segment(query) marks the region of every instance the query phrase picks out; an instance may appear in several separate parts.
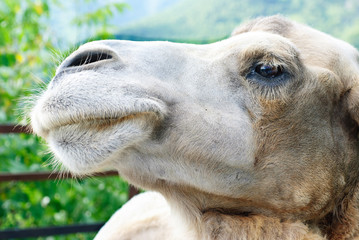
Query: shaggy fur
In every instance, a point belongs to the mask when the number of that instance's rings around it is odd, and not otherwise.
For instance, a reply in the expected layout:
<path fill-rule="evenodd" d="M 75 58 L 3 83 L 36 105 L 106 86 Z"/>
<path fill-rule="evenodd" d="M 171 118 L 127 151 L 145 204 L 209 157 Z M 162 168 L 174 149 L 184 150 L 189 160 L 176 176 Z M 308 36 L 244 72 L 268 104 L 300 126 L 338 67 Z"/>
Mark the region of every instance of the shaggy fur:
<path fill-rule="evenodd" d="M 82 175 L 113 168 L 118 170 L 120 175 L 136 186 L 153 191 L 142 194 L 129 202 L 115 214 L 97 235 L 96 239 L 329 239 L 359 239 L 358 182 L 359 177 L 358 140 L 359 106 L 359 52 L 348 44 L 311 28 L 277 16 L 253 20 L 238 27 L 228 39 L 208 45 L 197 45 L 160 42 L 101 41 L 84 44 L 62 63 L 47 90 L 37 99 L 31 118 L 34 132 L 46 139 L 58 160 L 70 171 Z"/>

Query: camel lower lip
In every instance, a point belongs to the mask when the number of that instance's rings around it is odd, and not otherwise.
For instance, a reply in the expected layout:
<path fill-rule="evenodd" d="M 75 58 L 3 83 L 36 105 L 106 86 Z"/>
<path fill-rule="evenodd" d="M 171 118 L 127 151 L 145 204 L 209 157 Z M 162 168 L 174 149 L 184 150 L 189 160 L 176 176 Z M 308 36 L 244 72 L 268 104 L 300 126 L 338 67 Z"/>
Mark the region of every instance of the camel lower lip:
<path fill-rule="evenodd" d="M 153 128 L 152 122 L 146 114 L 135 114 L 117 119 L 101 119 L 91 120 L 84 122 L 69 124 L 60 126 L 49 131 L 48 137 L 48 141 L 51 149 L 66 168 L 76 173 L 87 173 L 101 171 L 101 165 L 128 148 L 149 137 Z"/>

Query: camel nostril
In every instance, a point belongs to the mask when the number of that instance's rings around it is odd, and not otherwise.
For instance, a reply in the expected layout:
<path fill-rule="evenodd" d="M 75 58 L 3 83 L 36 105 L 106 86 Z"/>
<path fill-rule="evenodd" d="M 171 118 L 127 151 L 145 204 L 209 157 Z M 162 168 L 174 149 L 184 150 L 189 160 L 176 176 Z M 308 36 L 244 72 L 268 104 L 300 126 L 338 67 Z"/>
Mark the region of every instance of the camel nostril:
<path fill-rule="evenodd" d="M 96 62 L 102 61 L 103 60 L 112 59 L 113 57 L 111 54 L 103 52 L 97 51 L 93 51 L 95 52 L 83 52 L 76 56 L 67 63 L 69 64 L 66 64 L 66 67 L 71 67 L 82 66 Z"/>

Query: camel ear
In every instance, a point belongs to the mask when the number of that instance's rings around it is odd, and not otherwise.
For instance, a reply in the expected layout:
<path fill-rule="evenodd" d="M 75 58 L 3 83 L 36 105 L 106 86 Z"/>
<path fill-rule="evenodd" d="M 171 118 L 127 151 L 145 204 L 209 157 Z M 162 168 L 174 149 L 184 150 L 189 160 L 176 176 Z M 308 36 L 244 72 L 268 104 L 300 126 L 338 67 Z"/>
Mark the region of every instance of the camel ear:
<path fill-rule="evenodd" d="M 349 93 L 348 100 L 348 109 L 351 116 L 357 123 L 359 126 L 359 85 L 354 85 L 356 86 L 353 86 Z"/>

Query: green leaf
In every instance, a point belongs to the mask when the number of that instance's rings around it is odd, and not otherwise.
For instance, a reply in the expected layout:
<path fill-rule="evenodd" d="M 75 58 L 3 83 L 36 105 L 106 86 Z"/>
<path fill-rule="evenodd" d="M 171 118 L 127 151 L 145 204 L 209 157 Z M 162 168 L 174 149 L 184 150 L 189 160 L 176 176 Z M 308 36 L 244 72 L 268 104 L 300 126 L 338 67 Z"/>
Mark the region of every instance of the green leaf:
<path fill-rule="evenodd" d="M 16 62 L 16 58 L 15 54 L 10 53 L 6 53 L 4 54 L 0 54 L 0 66 L 4 66 L 9 67 L 13 66 Z"/>

